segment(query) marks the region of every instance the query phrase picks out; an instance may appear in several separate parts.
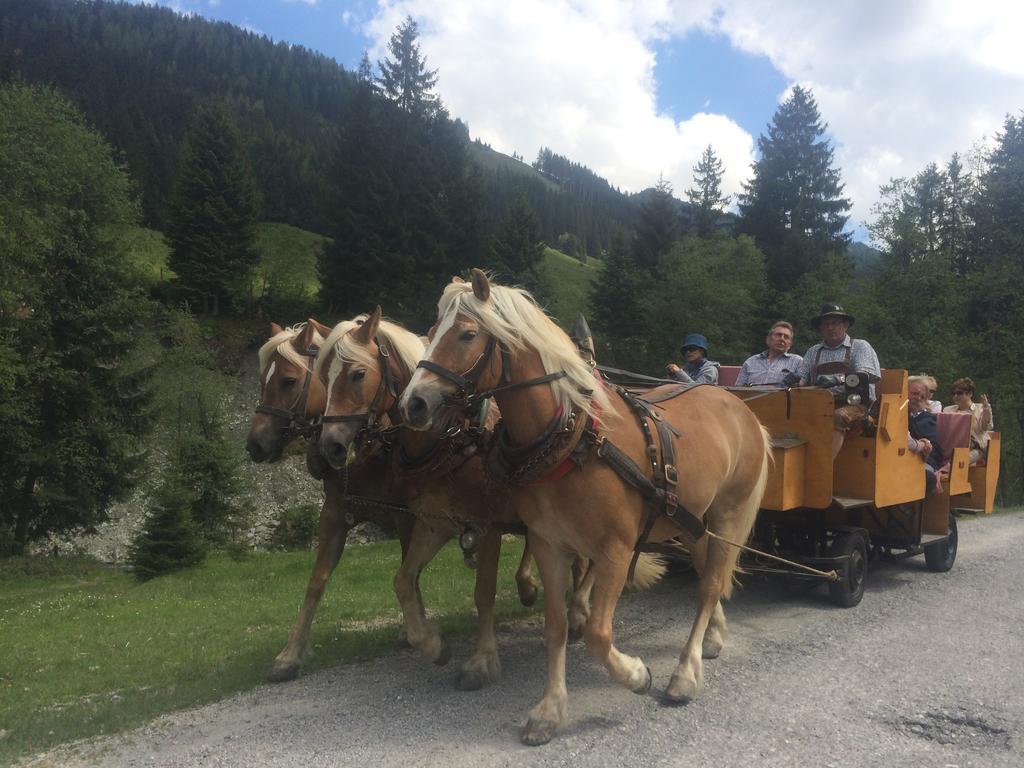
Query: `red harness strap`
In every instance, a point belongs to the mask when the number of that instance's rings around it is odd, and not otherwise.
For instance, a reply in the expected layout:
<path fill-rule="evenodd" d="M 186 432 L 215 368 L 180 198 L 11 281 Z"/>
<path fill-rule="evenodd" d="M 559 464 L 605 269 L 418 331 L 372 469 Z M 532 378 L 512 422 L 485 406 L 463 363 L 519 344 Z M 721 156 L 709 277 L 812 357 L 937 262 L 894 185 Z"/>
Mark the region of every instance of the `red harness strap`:
<path fill-rule="evenodd" d="M 557 481 L 569 473 L 573 468 L 577 466 L 575 461 L 570 457 L 568 457 L 555 467 L 546 475 L 534 482 L 534 484 L 539 484 Z M 594 402 L 594 415 L 591 419 L 591 429 L 596 432 L 601 427 L 600 416 L 600 408 L 597 402 Z M 604 386 L 600 374 L 595 367 L 594 374 L 599 386 Z M 553 419 L 560 419 L 563 410 L 560 405 Z"/>

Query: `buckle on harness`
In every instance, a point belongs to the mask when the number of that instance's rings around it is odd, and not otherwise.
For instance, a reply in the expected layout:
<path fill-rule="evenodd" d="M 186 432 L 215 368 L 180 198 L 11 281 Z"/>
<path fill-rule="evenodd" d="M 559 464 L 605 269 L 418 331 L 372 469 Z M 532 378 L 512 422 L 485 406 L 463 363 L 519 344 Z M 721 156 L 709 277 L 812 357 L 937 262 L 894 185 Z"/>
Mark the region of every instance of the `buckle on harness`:
<path fill-rule="evenodd" d="M 666 464 L 664 467 L 664 476 L 667 482 L 672 485 L 676 485 L 678 482 L 678 475 L 676 467 L 671 464 Z"/>

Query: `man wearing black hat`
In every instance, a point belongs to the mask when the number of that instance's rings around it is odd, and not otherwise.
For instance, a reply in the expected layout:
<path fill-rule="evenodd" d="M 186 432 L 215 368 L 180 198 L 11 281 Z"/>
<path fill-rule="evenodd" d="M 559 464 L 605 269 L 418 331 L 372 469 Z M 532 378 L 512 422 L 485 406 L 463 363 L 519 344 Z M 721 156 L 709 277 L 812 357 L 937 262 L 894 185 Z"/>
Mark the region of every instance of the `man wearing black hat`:
<path fill-rule="evenodd" d="M 707 339 L 700 333 L 691 333 L 686 338 L 680 348 L 686 361 L 685 365 L 681 368 L 676 363 L 670 363 L 665 367 L 670 378 L 686 383 L 703 384 L 717 384 L 720 364 L 707 359 L 708 345 Z"/>
<path fill-rule="evenodd" d="M 869 343 L 862 339 L 852 339 L 848 332 L 856 319 L 835 302 L 826 302 L 817 316 L 811 319 L 812 327 L 821 335 L 822 341 L 812 346 L 803 357 L 800 373 L 801 383 L 828 387 L 836 394 L 844 394 L 843 378 L 846 374 L 855 372 L 866 376 L 869 382 L 869 399 L 874 401 L 875 395 L 874 383 L 880 380 L 880 364 L 876 353 Z M 842 446 L 846 433 L 866 415 L 866 405 L 843 405 L 835 409 L 832 454 L 834 459 Z"/>

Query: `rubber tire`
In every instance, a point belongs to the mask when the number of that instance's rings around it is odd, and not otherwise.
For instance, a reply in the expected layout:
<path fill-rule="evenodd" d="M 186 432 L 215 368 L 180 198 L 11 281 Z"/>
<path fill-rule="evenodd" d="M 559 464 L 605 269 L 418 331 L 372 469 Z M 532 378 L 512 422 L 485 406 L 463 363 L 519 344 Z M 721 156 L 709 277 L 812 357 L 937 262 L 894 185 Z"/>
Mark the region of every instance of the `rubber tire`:
<path fill-rule="evenodd" d="M 863 534 L 859 532 L 839 532 L 835 537 L 829 550 L 830 557 L 849 557 L 841 581 L 828 583 L 830 601 L 840 607 L 849 608 L 858 605 L 863 598 L 867 574 L 867 543 Z"/>
<path fill-rule="evenodd" d="M 951 513 L 949 517 L 949 534 L 947 539 L 927 546 L 924 549 L 926 564 L 929 570 L 933 572 L 948 572 L 952 567 L 956 559 L 958 544 L 958 535 L 956 517 Z"/>

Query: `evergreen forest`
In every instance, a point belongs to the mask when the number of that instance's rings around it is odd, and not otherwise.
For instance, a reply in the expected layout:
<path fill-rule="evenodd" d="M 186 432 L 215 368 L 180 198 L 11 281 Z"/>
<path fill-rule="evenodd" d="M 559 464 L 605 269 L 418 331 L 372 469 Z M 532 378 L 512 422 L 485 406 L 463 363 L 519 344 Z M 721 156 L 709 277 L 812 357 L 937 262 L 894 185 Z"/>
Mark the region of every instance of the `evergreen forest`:
<path fill-rule="evenodd" d="M 96 1 L 6 0 L 0 7 L 0 429 L 0 554 L 18 552 L 54 533 L 91 529 L 131 490 L 158 434 L 164 460 L 152 520 L 188 530 L 190 562 L 208 545 L 229 545 L 246 512 L 236 497 L 238 452 L 224 445 L 216 356 L 198 329 L 201 322 L 338 320 L 380 305 L 390 317 L 425 331 L 445 281 L 475 265 L 529 289 L 566 324 L 583 308 L 596 334 L 599 361 L 658 376 L 689 331 L 707 335 L 712 359 L 735 365 L 763 347 L 766 330 L 780 317 L 796 324 L 798 354 L 816 340 L 808 322 L 824 300 L 841 302 L 857 319 L 853 333 L 872 342 L 884 366 L 935 375 L 947 404 L 949 382 L 970 375 L 992 402 L 1003 439 L 1002 503 L 1024 500 L 1024 236 L 1024 111 L 1011 112 L 989 142 L 885 184 L 867 225 L 871 244 L 851 242 L 850 205 L 814 93 L 795 86 L 758 139 L 757 159 L 737 200 L 722 194 L 723 163 L 709 145 L 694 170 L 694 187 L 678 192 L 663 178 L 637 194 L 625 194 L 585 166 L 542 146 L 531 164 L 473 140 L 471 127 L 447 111 L 410 17 L 395 30 L 385 59 L 348 70 L 322 54 L 164 8 Z M 301 264 L 288 245 L 267 246 L 270 231 L 298 233 L 314 254 Z M 153 239 L 161 256 L 140 267 L 140 243 Z"/>

